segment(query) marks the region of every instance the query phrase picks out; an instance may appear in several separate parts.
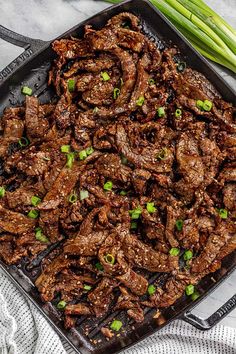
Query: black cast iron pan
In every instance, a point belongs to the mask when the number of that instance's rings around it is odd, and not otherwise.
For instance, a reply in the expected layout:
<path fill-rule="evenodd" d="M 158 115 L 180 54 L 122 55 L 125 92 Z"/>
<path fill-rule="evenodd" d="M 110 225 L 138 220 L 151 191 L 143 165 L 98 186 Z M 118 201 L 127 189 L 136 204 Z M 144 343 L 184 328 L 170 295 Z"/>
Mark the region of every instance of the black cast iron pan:
<path fill-rule="evenodd" d="M 219 271 L 206 277 L 200 282 L 198 289 L 201 294 L 200 298 L 194 303 L 188 298 L 183 297 L 172 306 L 164 310 L 161 319 L 153 318 L 155 311 L 147 308 L 145 314 L 145 321 L 141 324 L 136 324 L 121 312 L 115 312 L 100 320 L 81 318 L 77 323 L 76 328 L 69 331 L 64 329 L 60 314 L 51 303 L 43 304 L 34 285 L 34 281 L 39 274 L 42 258 L 55 248 L 61 246 L 57 244 L 52 246 L 32 262 L 26 259 L 22 260 L 18 266 L 8 266 L 0 261 L 0 267 L 25 296 L 29 298 L 57 331 L 60 335 L 66 339 L 78 353 L 111 354 L 119 351 L 154 333 L 174 319 L 183 319 L 203 331 L 211 328 L 236 307 L 236 294 L 211 316 L 207 319 L 202 319 L 192 314 L 191 310 L 236 269 L 236 251 L 225 258 Z M 0 38 L 26 49 L 23 53 L 4 69 L 0 73 L 0 115 L 5 107 L 21 105 L 25 98 L 21 93 L 21 87 L 25 85 L 33 88 L 33 94 L 38 96 L 42 104 L 54 98 L 55 92 L 47 87 L 47 80 L 48 70 L 55 56 L 51 48 L 51 41 L 47 42 L 30 38 L 20 35 L 0 26 Z M 147 0 L 127 0 L 102 12 L 74 27 L 59 37 L 82 36 L 85 24 L 91 24 L 96 28 L 102 28 L 110 17 L 124 11 L 129 11 L 140 17 L 143 22 L 143 28 L 146 33 L 154 37 L 158 44 L 162 46 L 171 41 L 179 47 L 188 65 L 204 74 L 214 85 L 222 95 L 224 99 L 236 105 L 236 94 L 227 84 L 212 68 L 205 59 L 196 52 L 192 47 L 161 13 L 154 8 Z M 108 323 L 113 317 L 121 319 L 124 325 L 119 337 L 115 337 L 108 342 L 100 332 L 100 328 Z M 161 284 L 165 280 L 163 275 L 156 275 Z"/>

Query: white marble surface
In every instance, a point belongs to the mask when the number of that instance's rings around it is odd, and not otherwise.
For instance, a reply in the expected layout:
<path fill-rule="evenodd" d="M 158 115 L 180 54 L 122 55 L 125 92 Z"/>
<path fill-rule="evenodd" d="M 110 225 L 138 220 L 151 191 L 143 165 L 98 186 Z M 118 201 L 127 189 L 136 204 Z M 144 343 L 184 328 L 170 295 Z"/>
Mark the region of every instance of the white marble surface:
<path fill-rule="evenodd" d="M 99 11 L 110 5 L 100 1 L 86 0 L 10 0 L 0 0 L 0 24 L 1 24 L 15 31 L 25 35 L 46 40 L 52 39 L 75 25 Z M 236 270 L 216 291 L 193 311 L 205 319 L 211 314 L 236 292 Z M 226 18 L 230 22 L 236 27 L 236 0 L 207 0 L 207 2 Z M 0 70 L 2 69 L 19 54 L 22 50 L 10 44 L 6 44 L 4 41 L 0 40 Z M 227 317 L 221 323 L 228 326 L 236 327 L 236 309 Z M 236 89 L 236 82 L 235 78 L 231 77 L 228 72 L 220 70 L 220 72 L 232 86 Z"/>

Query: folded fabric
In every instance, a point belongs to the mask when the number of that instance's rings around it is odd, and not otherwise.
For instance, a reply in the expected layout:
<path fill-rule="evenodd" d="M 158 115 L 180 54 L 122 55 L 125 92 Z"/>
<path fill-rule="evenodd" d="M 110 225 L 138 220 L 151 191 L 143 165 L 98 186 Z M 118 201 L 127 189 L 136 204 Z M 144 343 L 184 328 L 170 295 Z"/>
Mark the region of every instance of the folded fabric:
<path fill-rule="evenodd" d="M 67 343 L 62 343 L 60 339 L 45 319 L 32 304 L 30 304 L 20 292 L 15 287 L 4 274 L 0 270 L 0 354 L 74 354 L 74 352 Z M 175 321 L 155 334 L 151 336 L 122 353 L 127 354 L 187 354 L 191 353 L 196 354 L 236 354 L 236 329 L 218 325 L 211 330 L 204 332 L 198 330 L 191 326 L 181 321 Z"/>

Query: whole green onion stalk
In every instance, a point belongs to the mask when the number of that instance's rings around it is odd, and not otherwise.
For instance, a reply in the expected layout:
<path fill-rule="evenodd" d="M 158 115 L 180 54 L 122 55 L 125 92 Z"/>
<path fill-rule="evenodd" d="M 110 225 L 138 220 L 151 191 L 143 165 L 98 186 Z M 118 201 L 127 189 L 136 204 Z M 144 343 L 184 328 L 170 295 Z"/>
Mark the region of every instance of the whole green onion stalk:
<path fill-rule="evenodd" d="M 222 65 L 236 73 L 236 30 L 233 28 L 208 6 L 207 6 L 203 0 L 150 0 L 150 2 L 168 18 L 177 28 L 191 43 L 195 48 L 198 51 L 207 58 L 221 65 Z M 104 0 L 107 2 L 115 4 L 121 2 L 120 0 Z"/>

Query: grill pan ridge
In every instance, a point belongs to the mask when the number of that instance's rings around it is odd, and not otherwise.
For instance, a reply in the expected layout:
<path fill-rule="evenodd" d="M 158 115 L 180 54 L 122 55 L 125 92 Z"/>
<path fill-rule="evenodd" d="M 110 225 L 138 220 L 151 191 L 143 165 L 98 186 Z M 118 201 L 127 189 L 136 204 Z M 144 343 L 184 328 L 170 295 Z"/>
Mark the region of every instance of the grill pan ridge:
<path fill-rule="evenodd" d="M 155 332 L 175 319 L 180 318 L 203 330 L 211 328 L 236 307 L 236 294 L 230 299 L 208 319 L 203 320 L 189 312 L 236 269 L 236 251 L 224 259 L 221 269 L 201 280 L 198 288 L 201 294 L 200 298 L 193 303 L 187 298 L 182 298 L 169 308 L 163 310 L 161 320 L 153 318 L 156 310 L 146 309 L 144 322 L 140 324 L 134 324 L 132 320 L 127 318 L 123 311 L 113 313 L 99 320 L 81 318 L 77 322 L 76 328 L 69 331 L 64 329 L 60 314 L 51 303 L 43 303 L 35 286 L 34 282 L 39 274 L 42 259 L 61 244 L 60 242 L 51 246 L 32 261 L 24 259 L 16 266 L 7 266 L 0 260 L 0 266 L 3 271 L 26 297 L 32 301 L 59 334 L 68 341 L 77 353 L 87 354 L 91 353 L 100 354 L 115 353 L 131 345 Z M 21 87 L 25 85 L 33 88 L 33 94 L 38 96 L 42 104 L 53 99 L 55 94 L 47 85 L 47 74 L 55 55 L 51 48 L 51 41 L 46 42 L 25 37 L 8 30 L 0 25 L 0 37 L 25 49 L 26 50 L 0 73 L 0 115 L 5 107 L 22 105 L 25 98 L 21 93 Z M 146 0 L 127 0 L 121 4 L 113 6 L 105 10 L 76 26 L 59 37 L 82 36 L 85 24 L 92 24 L 96 29 L 104 26 L 108 19 L 121 12 L 127 11 L 139 16 L 143 24 L 143 29 L 146 34 L 153 37 L 161 45 L 170 41 L 178 46 L 187 64 L 205 75 L 214 85 L 226 101 L 231 102 L 236 105 L 236 94 L 220 76 L 211 68 L 206 60 L 195 51 L 192 47 L 161 13 L 157 10 Z M 100 328 L 110 322 L 114 317 L 122 320 L 124 326 L 120 334 L 107 341 L 100 332 Z M 166 280 L 164 275 L 155 275 L 152 280 L 157 279 L 160 284 Z"/>

